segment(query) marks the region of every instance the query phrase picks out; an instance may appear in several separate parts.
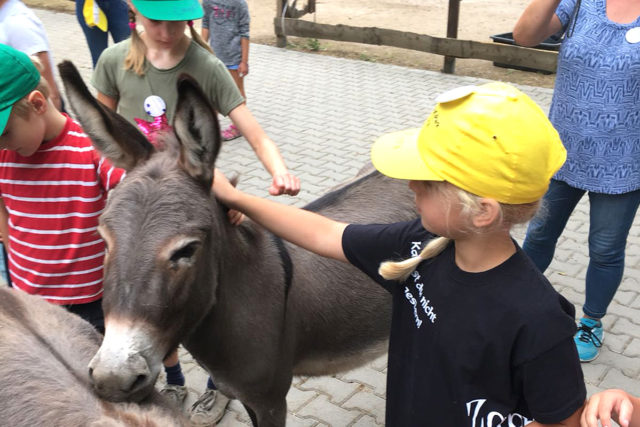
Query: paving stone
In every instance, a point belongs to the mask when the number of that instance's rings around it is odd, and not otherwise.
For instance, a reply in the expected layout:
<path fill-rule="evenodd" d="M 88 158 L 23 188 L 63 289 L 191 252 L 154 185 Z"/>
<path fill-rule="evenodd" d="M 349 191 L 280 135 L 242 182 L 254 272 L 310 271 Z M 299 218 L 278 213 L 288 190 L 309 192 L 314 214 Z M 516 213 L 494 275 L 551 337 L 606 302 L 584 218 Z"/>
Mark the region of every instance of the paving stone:
<path fill-rule="evenodd" d="M 364 366 L 341 375 L 341 378 L 347 381 L 354 381 L 367 386 L 372 389 L 375 394 L 384 395 L 386 388 L 386 374 L 370 366 Z"/>
<path fill-rule="evenodd" d="M 294 415 L 288 414 L 286 422 L 286 427 L 310 427 L 323 425 L 312 419 L 308 419 L 300 418 Z"/>
<path fill-rule="evenodd" d="M 358 409 L 370 414 L 375 418 L 377 423 L 380 424 L 384 423 L 385 412 L 384 409 L 384 400 L 380 397 L 372 393 L 370 390 L 365 389 L 355 394 L 348 400 L 344 403 L 343 407 L 353 409 Z"/>
<path fill-rule="evenodd" d="M 625 349 L 632 340 L 631 336 L 625 335 L 618 335 L 611 333 L 607 333 L 604 341 L 604 345 L 608 350 L 619 354 L 623 354 L 623 351 L 626 355 Z"/>
<path fill-rule="evenodd" d="M 599 363 L 599 358 L 594 361 L 589 363 L 582 363 L 581 366 L 586 382 L 596 385 L 600 384 L 606 373 L 609 369 L 609 366 L 605 364 Z"/>
<path fill-rule="evenodd" d="M 631 341 L 626 348 L 625 348 L 623 353 L 625 356 L 639 358 L 640 356 L 640 338 L 632 338 Z"/>
<path fill-rule="evenodd" d="M 375 418 L 371 416 L 365 415 L 356 421 L 351 427 L 369 427 L 379 425 L 384 425 L 377 422 Z"/>
<path fill-rule="evenodd" d="M 298 412 L 298 416 L 303 418 L 307 417 L 311 417 L 334 427 L 347 426 L 359 416 L 359 411 L 345 409 L 329 401 L 327 396 L 320 395 Z"/>
<path fill-rule="evenodd" d="M 323 377 L 316 377 L 310 378 L 302 384 L 298 386 L 298 389 L 305 391 L 313 391 L 326 394 L 332 403 L 340 404 L 362 387 L 360 383 L 345 381 L 332 376 L 325 376 Z"/>
<path fill-rule="evenodd" d="M 287 395 L 287 404 L 289 412 L 293 412 L 294 413 L 301 409 L 305 405 L 318 396 L 318 391 L 313 389 L 309 390 L 302 389 L 299 384 L 295 385 L 292 385 Z"/>
<path fill-rule="evenodd" d="M 638 296 L 638 292 L 629 290 L 625 290 L 634 287 L 638 283 L 634 280 L 624 280 L 616 293 L 614 297 L 614 302 L 621 305 L 631 307 L 633 302 Z M 629 282 L 633 282 L 632 284 Z"/>
<path fill-rule="evenodd" d="M 614 388 L 620 388 L 636 396 L 640 395 L 640 383 L 636 379 L 635 381 L 630 378 L 625 374 L 616 368 L 610 369 L 600 385 L 603 389 Z"/>
<path fill-rule="evenodd" d="M 640 329 L 639 325 L 631 323 L 628 318 L 621 318 L 612 326 L 611 331 L 612 333 L 621 334 L 627 334 L 635 338 L 640 338 Z"/>

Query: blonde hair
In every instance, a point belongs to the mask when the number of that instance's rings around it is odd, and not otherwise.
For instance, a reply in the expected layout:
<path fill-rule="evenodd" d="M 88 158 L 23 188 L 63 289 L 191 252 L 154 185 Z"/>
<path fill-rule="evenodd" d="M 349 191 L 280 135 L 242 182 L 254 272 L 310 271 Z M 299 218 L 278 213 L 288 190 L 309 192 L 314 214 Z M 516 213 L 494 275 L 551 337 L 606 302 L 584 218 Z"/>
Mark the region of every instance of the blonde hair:
<path fill-rule="evenodd" d="M 31 108 L 28 100 L 29 94 L 35 90 L 41 92 L 44 97 L 48 100 L 50 93 L 50 89 L 47 80 L 41 76 L 38 84 L 35 88 L 22 98 L 15 103 L 12 108 L 12 114 L 14 113 L 18 116 L 24 119 L 27 119 L 31 110 Z M 40 61 L 37 57 L 29 56 L 30 59 L 40 74 L 42 74 L 43 67 Z"/>
<path fill-rule="evenodd" d="M 136 75 L 145 76 L 146 54 L 146 46 L 136 28 L 136 18 L 135 11 L 129 6 L 128 14 L 132 29 L 131 28 L 130 47 L 124 61 L 124 69 L 133 71 Z M 192 39 L 201 46 L 213 54 L 213 52 L 209 45 L 206 43 L 194 28 L 192 21 L 188 21 L 188 25 L 190 30 L 190 34 Z"/>
<path fill-rule="evenodd" d="M 452 239 L 444 237 L 436 237 L 430 241 L 418 255 L 401 261 L 385 261 L 380 264 L 379 273 L 384 279 L 402 281 L 406 280 L 422 261 L 436 257 L 449 245 Z M 458 202 L 461 208 L 461 216 L 468 219 L 467 232 L 479 233 L 481 230 L 475 228 L 471 223 L 472 217 L 480 212 L 482 198 L 445 182 L 434 182 L 424 181 L 424 185 L 443 194 L 454 202 Z M 540 200 L 523 204 L 509 204 L 499 203 L 500 211 L 498 220 L 490 228 L 506 227 L 510 228 L 514 225 L 525 223 L 534 217 L 540 206 Z"/>

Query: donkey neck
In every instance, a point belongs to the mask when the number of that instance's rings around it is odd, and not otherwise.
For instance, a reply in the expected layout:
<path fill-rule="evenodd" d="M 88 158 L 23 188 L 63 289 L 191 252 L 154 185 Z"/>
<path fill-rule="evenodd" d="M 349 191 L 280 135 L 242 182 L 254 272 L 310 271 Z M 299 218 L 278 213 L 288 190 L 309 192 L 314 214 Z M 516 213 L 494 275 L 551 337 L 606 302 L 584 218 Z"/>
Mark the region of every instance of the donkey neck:
<path fill-rule="evenodd" d="M 219 259 L 212 260 L 218 267 L 219 272 L 216 278 L 216 301 L 198 325 L 184 342 L 185 347 L 203 364 L 212 370 L 232 363 L 234 355 L 222 344 L 228 341 L 230 335 L 241 336 L 259 332 L 255 329 L 264 323 L 271 325 L 278 323 L 284 318 L 287 280 L 291 281 L 291 273 L 288 274 L 283 266 L 283 258 L 280 252 L 285 245 L 252 221 L 246 221 L 238 227 L 229 226 L 226 216 L 218 218 L 225 223 L 220 227 L 221 233 L 211 253 Z M 257 311 L 246 312 L 245 307 L 259 307 Z M 274 330 L 281 331 L 281 325 L 277 324 Z M 261 331 L 268 334 L 272 332 Z"/>

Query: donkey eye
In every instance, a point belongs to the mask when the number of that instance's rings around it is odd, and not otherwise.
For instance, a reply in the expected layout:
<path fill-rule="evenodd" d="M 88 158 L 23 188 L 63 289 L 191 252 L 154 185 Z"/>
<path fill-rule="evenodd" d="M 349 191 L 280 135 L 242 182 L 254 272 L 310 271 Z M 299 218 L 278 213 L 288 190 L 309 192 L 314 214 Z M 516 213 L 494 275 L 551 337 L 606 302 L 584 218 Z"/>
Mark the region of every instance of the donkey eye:
<path fill-rule="evenodd" d="M 181 260 L 187 261 L 191 259 L 200 245 L 200 242 L 192 242 L 178 249 L 171 255 L 170 260 L 173 263 L 177 263 Z"/>

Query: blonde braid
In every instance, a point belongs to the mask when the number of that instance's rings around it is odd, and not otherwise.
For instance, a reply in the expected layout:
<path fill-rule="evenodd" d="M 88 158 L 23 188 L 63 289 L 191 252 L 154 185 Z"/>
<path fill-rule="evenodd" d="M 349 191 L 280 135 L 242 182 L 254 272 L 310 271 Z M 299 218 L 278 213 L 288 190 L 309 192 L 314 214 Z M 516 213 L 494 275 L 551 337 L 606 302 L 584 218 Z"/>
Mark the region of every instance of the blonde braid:
<path fill-rule="evenodd" d="M 124 69 L 133 71 L 136 74 L 140 76 L 144 76 L 145 72 L 146 50 L 146 46 L 144 42 L 141 38 L 135 26 L 136 22 L 135 12 L 130 7 L 128 12 L 129 16 L 129 20 L 131 28 L 130 47 L 129 51 L 126 56 L 124 62 Z"/>
<path fill-rule="evenodd" d="M 402 261 L 386 261 L 381 263 L 378 272 L 385 280 L 394 280 L 405 281 L 421 262 L 434 257 L 441 253 L 448 245 L 450 243 L 451 239 L 444 237 L 439 237 L 432 239 L 418 255 Z"/>

